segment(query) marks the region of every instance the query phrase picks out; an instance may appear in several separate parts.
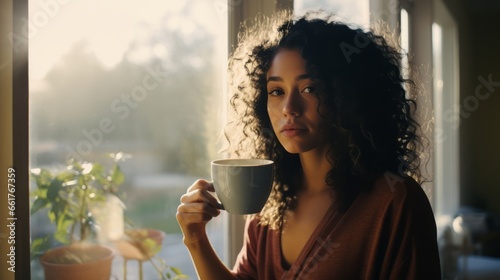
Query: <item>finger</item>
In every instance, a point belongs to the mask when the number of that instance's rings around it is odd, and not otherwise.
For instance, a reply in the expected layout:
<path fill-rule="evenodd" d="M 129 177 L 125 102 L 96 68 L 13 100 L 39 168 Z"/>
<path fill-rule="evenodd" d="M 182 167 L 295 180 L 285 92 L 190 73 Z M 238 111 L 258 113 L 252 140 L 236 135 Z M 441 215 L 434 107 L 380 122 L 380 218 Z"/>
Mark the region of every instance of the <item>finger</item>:
<path fill-rule="evenodd" d="M 184 225 L 195 224 L 205 224 L 209 222 L 213 217 L 207 214 L 191 213 L 187 213 L 179 212 L 181 213 L 177 213 L 176 217 L 178 221 Z"/>
<path fill-rule="evenodd" d="M 197 215 L 208 215 L 211 217 L 215 217 L 219 215 L 220 211 L 210 205 L 203 203 L 185 203 L 180 205 L 179 204 L 178 211 L 180 213 L 192 214 Z"/>
<path fill-rule="evenodd" d="M 208 189 L 213 188 L 212 184 L 206 180 L 202 179 L 199 179 L 193 183 L 187 190 L 187 192 L 190 192 L 194 190 L 201 189 Z"/>
<path fill-rule="evenodd" d="M 214 187 L 213 182 L 207 182 L 209 185 L 207 189 L 209 192 L 215 192 L 215 191 Z"/>
<path fill-rule="evenodd" d="M 217 208 L 218 202 L 217 200 L 212 194 L 205 190 L 199 189 L 197 189 L 185 194 L 181 196 L 180 201 L 182 203 L 196 203 L 194 202 L 205 203 L 210 205 L 214 208 Z"/>
<path fill-rule="evenodd" d="M 211 215 L 213 217 L 217 216 L 220 214 L 220 210 L 216 208 L 216 206 L 204 203 L 197 203 L 194 205 L 194 208 L 198 208 L 200 212 Z"/>

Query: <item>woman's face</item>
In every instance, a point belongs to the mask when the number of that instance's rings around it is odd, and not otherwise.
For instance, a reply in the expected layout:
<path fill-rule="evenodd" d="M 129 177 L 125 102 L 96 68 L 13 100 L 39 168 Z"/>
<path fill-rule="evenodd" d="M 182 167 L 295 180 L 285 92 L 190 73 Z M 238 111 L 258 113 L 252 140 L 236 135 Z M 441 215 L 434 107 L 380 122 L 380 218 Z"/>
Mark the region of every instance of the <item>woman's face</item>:
<path fill-rule="evenodd" d="M 327 147 L 326 135 L 327 127 L 325 120 L 318 112 L 318 99 L 315 93 L 315 85 L 306 70 L 306 61 L 303 59 L 298 50 L 282 49 L 277 52 L 274 58 L 267 74 L 267 91 L 268 95 L 267 108 L 273 129 L 278 139 L 285 149 L 290 153 L 303 153 L 315 150 L 319 152 L 324 152 Z M 324 111 L 321 105 L 319 110 Z"/>

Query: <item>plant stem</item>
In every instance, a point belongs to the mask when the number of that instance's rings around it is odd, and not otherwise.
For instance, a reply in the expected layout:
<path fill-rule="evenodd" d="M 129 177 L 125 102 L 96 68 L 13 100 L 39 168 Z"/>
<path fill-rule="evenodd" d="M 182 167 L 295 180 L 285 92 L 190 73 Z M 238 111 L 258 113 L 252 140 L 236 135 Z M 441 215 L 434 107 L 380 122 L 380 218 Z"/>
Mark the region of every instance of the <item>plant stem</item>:
<path fill-rule="evenodd" d="M 125 280 L 127 279 L 127 263 L 128 259 L 124 258 L 124 262 L 123 275 L 124 275 L 123 278 Z"/>
<path fill-rule="evenodd" d="M 153 266 L 160 276 L 161 276 L 162 280 L 167 280 L 163 274 L 163 271 L 157 266 L 153 260 L 153 258 L 151 258 L 150 261 Z"/>
<path fill-rule="evenodd" d="M 139 276 L 140 278 L 138 279 L 143 280 L 143 261 L 139 261 Z"/>
<path fill-rule="evenodd" d="M 85 240 L 86 236 L 84 218 L 85 220 L 85 213 L 87 197 L 87 194 L 89 186 L 87 184 L 84 176 L 82 173 L 82 186 L 85 186 L 84 193 L 82 198 L 83 200 L 81 206 L 79 218 L 80 226 L 81 224 L 80 231 L 80 241 L 81 241 Z"/>
<path fill-rule="evenodd" d="M 76 223 L 73 223 L 71 227 L 70 234 L 70 243 L 73 243 L 74 241 L 74 239 L 73 235 L 74 237 L 74 232 Z"/>

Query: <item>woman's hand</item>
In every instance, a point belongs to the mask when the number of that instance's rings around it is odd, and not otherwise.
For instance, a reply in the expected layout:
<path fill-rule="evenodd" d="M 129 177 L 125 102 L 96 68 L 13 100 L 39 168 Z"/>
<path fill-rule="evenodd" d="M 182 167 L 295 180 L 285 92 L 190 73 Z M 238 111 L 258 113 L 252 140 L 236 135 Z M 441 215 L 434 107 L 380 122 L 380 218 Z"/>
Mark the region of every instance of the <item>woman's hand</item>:
<path fill-rule="evenodd" d="M 212 183 L 200 179 L 190 186 L 185 194 L 180 199 L 181 204 L 178 207 L 176 217 L 184 236 L 184 244 L 187 245 L 195 243 L 206 237 L 206 230 L 205 232 L 206 225 L 212 218 L 217 216 L 221 213 L 217 208 L 218 204 L 217 200 L 209 193 L 214 191 Z"/>

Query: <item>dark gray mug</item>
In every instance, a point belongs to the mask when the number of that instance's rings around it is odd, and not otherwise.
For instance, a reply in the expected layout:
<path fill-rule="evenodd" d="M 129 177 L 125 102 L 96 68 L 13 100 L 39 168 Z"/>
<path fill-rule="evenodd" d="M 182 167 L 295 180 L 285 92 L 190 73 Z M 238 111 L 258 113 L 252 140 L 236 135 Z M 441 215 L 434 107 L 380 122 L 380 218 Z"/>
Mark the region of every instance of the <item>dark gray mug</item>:
<path fill-rule="evenodd" d="M 215 160 L 211 162 L 211 175 L 215 191 L 225 210 L 232 214 L 250 214 L 259 213 L 265 204 L 271 192 L 273 184 L 273 161 L 262 159 L 223 159 L 219 160 Z"/>

